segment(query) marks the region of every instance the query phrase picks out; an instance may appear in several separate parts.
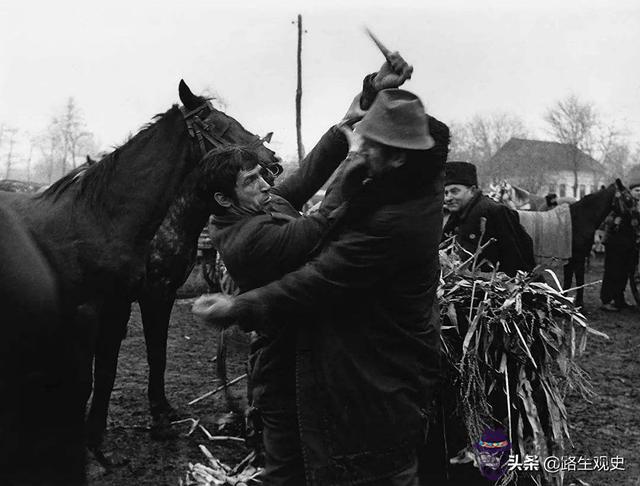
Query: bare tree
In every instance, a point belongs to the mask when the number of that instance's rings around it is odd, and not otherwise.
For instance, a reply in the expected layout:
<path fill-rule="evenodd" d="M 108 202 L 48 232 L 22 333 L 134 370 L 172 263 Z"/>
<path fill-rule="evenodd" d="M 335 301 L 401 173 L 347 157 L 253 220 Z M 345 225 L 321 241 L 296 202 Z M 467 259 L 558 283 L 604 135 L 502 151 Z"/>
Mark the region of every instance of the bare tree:
<path fill-rule="evenodd" d="M 594 147 L 596 129 L 600 123 L 599 115 L 593 103 L 580 100 L 577 96 L 572 94 L 556 103 L 545 112 L 544 119 L 549 124 L 549 132 L 557 141 L 571 146 L 570 158 L 574 176 L 573 194 L 576 198 L 578 193 L 579 150 L 592 155 Z"/>
<path fill-rule="evenodd" d="M 42 133 L 35 137 L 33 142 L 39 150 L 41 157 L 41 164 L 37 169 L 49 182 L 75 168 L 84 161 L 87 154 L 96 152 L 96 146 L 93 134 L 87 129 L 81 112 L 74 99 L 70 96 L 59 114 L 53 116 L 49 125 Z"/>
<path fill-rule="evenodd" d="M 494 176 L 487 162 L 508 140 L 515 137 L 520 138 L 525 138 L 528 132 L 522 120 L 513 114 L 501 112 L 503 113 L 495 113 L 485 116 L 478 114 L 465 123 L 455 123 L 450 124 L 452 136 L 449 159 L 454 160 L 464 160 L 474 163 L 478 168 L 479 173 L 491 180 Z"/>
<path fill-rule="evenodd" d="M 5 179 L 9 179 L 15 158 L 15 153 L 14 151 L 16 143 L 16 139 L 18 132 L 18 128 L 3 126 L 2 129 L 2 142 L 7 145 L 5 156 L 5 164 L 6 168 L 5 173 Z"/>
<path fill-rule="evenodd" d="M 60 138 L 62 145 L 60 162 L 62 166 L 62 174 L 66 173 L 70 169 L 75 169 L 77 166 L 77 159 L 84 161 L 85 154 L 93 151 L 94 147 L 93 135 L 87 130 L 81 113 L 75 102 L 74 97 L 69 97 L 61 115 L 53 118 L 52 125 L 52 129 L 59 132 Z"/>
<path fill-rule="evenodd" d="M 605 168 L 610 176 L 614 178 L 621 178 L 625 174 L 631 158 L 631 149 L 627 143 L 623 141 L 609 143 L 603 157 L 602 164 Z"/>

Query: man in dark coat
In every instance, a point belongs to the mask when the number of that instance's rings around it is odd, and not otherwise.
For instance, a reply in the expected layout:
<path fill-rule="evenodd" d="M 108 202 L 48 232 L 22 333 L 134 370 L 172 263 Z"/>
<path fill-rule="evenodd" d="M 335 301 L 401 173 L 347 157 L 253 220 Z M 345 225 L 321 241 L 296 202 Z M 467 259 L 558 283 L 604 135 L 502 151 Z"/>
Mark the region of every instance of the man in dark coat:
<path fill-rule="evenodd" d="M 625 301 L 625 291 L 628 279 L 633 277 L 633 272 L 638 263 L 639 228 L 632 223 L 632 218 L 638 218 L 637 212 L 633 214 L 624 214 L 610 224 L 606 224 L 606 232 L 604 241 L 605 253 L 604 272 L 600 296 L 602 303 L 601 309 L 607 311 L 619 311 L 631 306 Z M 632 173 L 628 180 L 629 190 L 636 200 L 640 200 L 640 173 Z"/>
<path fill-rule="evenodd" d="M 532 240 L 521 225 L 516 211 L 494 201 L 479 190 L 476 168 L 472 163 L 455 161 L 447 163 L 445 167 L 445 194 L 444 199 L 445 209 L 449 211 L 450 216 L 443 230 L 443 237 L 447 238 L 455 235 L 458 242 L 470 255 L 492 238 L 495 240 L 483 250 L 478 260 L 479 264 L 484 258 L 493 265 L 499 265 L 499 270 L 511 276 L 515 275 L 518 270 L 531 271 L 535 265 Z"/>
<path fill-rule="evenodd" d="M 237 322 L 244 329 L 262 329 L 276 333 L 282 322 L 290 322 L 297 332 L 296 355 L 296 392 L 298 425 L 305 466 L 306 485 L 417 485 L 417 447 L 424 441 L 432 399 L 439 372 L 439 315 L 436 299 L 439 271 L 438 248 L 442 223 L 442 172 L 448 151 L 449 131 L 444 124 L 424 115 L 424 106 L 414 94 L 398 89 L 382 90 L 356 130 L 364 140 L 360 150 L 364 165 L 344 174 L 340 190 L 349 196 L 321 251 L 306 265 L 276 281 L 233 298 L 217 295 L 204 298 L 197 313 L 220 326 Z"/>

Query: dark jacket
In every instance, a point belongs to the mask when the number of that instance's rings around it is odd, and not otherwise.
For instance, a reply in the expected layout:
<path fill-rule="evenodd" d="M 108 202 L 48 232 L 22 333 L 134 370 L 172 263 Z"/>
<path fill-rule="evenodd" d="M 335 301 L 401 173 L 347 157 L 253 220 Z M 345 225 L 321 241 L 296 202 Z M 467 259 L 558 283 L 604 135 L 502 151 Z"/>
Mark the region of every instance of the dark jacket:
<path fill-rule="evenodd" d="M 442 223 L 443 185 L 442 171 L 448 150 L 449 132 L 445 125 L 432 118 L 428 121 L 437 146 L 421 154 L 421 163 L 408 165 L 367 184 L 351 201 L 344 217 L 321 252 L 305 266 L 268 285 L 241 295 L 236 299 L 237 321 L 244 327 L 269 327 L 290 319 L 298 328 L 296 375 L 298 417 L 308 485 L 345 485 L 386 478 L 407 467 L 415 454 L 415 447 L 424 440 L 429 409 L 439 372 L 439 315 L 436 299 L 439 271 L 438 248 Z"/>
<path fill-rule="evenodd" d="M 520 224 L 517 212 L 505 206 L 478 192 L 464 208 L 458 213 L 452 213 L 443 230 L 444 239 L 455 235 L 462 248 L 473 254 L 476 250 L 482 233 L 481 217 L 486 219 L 484 235 L 481 240 L 484 245 L 491 238 L 497 240 L 485 248 L 478 262 L 485 258 L 493 264 L 500 263 L 499 270 L 511 276 L 515 275 L 518 270 L 531 271 L 535 265 L 532 239 Z"/>
<path fill-rule="evenodd" d="M 214 245 L 218 250 L 230 274 L 242 292 L 258 287 L 274 280 L 302 265 L 308 258 L 310 252 L 321 238 L 330 220 L 330 212 L 342 201 L 336 193 L 326 199 L 318 212 L 308 217 L 300 217 L 300 211 L 303 205 L 326 181 L 347 154 L 348 147 L 343 134 L 334 127 L 327 132 L 305 159 L 298 170 L 273 188 L 271 205 L 265 213 L 241 216 L 214 217 L 213 226 L 210 230 Z M 250 357 L 250 379 L 252 390 L 251 403 L 257 407 L 279 407 L 283 401 L 292 401 L 295 396 L 295 334 L 285 322 L 282 330 L 268 335 L 262 331 L 252 343 Z"/>

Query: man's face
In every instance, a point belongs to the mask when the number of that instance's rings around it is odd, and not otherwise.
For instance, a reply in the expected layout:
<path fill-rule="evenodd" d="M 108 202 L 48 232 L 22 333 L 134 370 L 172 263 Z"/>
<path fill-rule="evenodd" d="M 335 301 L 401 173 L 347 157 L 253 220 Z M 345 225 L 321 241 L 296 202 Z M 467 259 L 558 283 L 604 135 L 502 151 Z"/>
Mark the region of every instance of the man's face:
<path fill-rule="evenodd" d="M 640 200 L 640 186 L 637 186 L 632 189 L 630 189 L 630 192 L 633 197 L 637 200 Z"/>
<path fill-rule="evenodd" d="M 262 167 L 257 164 L 253 169 L 247 170 L 241 170 L 238 174 L 236 182 L 235 191 L 237 201 L 236 206 L 241 209 L 253 212 L 258 211 L 264 208 L 271 198 L 269 192 L 271 187 L 261 175 Z"/>
<path fill-rule="evenodd" d="M 376 142 L 363 138 L 359 151 L 365 158 L 368 176 L 374 178 L 386 173 L 393 169 L 398 167 L 404 164 L 404 160 L 402 152 L 398 151 L 390 154 L 385 153 L 384 147 Z"/>
<path fill-rule="evenodd" d="M 469 202 L 473 198 L 474 194 L 473 186 L 468 186 L 460 184 L 451 184 L 445 186 L 444 203 L 445 207 L 449 212 L 454 213 L 462 210 Z"/>

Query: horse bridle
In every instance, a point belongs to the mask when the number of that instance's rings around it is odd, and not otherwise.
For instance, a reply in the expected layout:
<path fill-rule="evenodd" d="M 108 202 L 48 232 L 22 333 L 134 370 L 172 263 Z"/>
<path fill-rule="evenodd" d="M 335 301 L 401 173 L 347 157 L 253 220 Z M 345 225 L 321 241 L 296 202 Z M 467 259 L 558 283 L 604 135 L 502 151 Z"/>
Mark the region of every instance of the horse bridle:
<path fill-rule="evenodd" d="M 205 141 L 209 143 L 214 149 L 234 143 L 225 139 L 224 136 L 229 127 L 228 124 L 221 133 L 215 133 L 215 126 L 210 119 L 211 114 L 215 111 L 212 105 L 209 101 L 205 101 L 202 105 L 188 112 L 184 106 L 180 107 L 184 119 L 189 137 L 196 141 L 200 149 L 200 154 L 202 158 L 209 152 L 206 147 Z M 258 162 L 261 167 L 269 172 L 270 176 L 274 178 L 278 176 L 282 171 L 282 166 L 275 163 L 273 168 L 258 158 Z M 261 138 L 259 136 L 250 146 L 250 148 L 258 147 L 264 143 L 270 141 L 272 132 Z M 203 119 L 200 114 L 206 109 L 210 110 L 208 115 Z"/>

